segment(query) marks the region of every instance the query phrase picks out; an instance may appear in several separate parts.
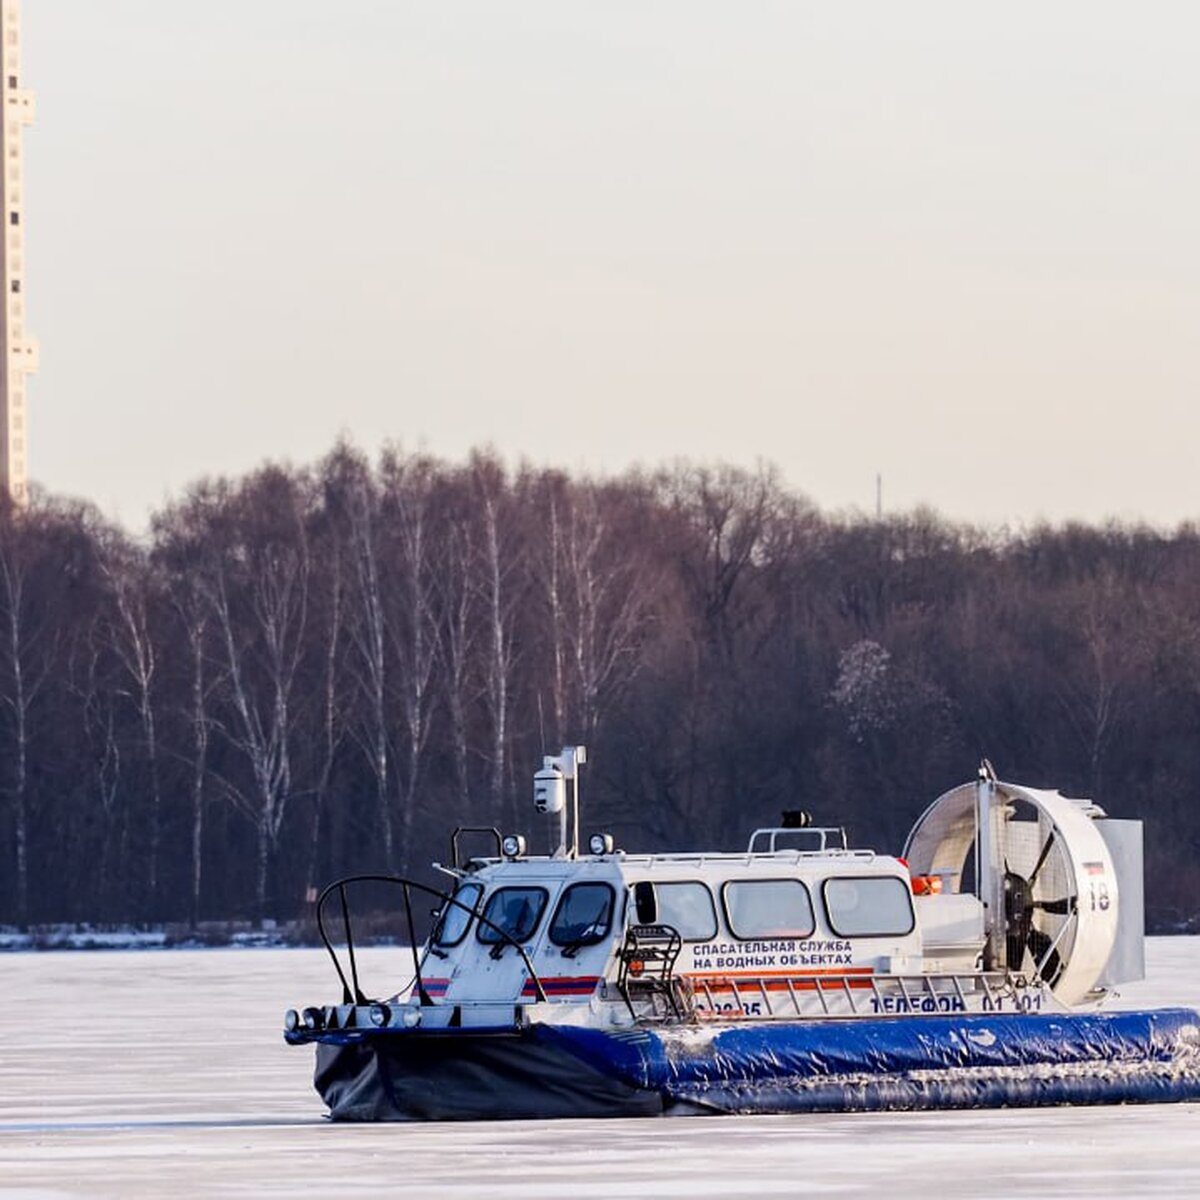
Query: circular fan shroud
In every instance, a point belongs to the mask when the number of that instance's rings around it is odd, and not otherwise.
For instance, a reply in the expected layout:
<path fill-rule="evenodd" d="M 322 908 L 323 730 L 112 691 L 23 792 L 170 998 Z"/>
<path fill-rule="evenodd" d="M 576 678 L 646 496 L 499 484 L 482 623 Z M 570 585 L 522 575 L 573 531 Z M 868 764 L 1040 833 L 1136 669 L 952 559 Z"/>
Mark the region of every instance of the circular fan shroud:
<path fill-rule="evenodd" d="M 904 855 L 914 875 L 942 873 L 948 880 L 948 891 L 961 890 L 964 872 L 972 872 L 979 788 L 990 789 L 989 802 L 995 851 L 991 867 L 997 890 L 992 893 L 984 879 L 984 899 L 993 894 L 999 899 L 1006 869 L 1026 881 L 1033 875 L 1032 896 L 1037 905 L 1071 898 L 1071 913 L 1058 913 L 1036 906 L 1031 927 L 1037 932 L 1026 947 L 1021 971 L 1033 973 L 1033 949 L 1040 950 L 1061 933 L 1055 948 L 1062 966 L 1051 982 L 1054 995 L 1068 1005 L 1082 1001 L 1096 985 L 1110 957 L 1116 936 L 1119 898 L 1116 875 L 1110 853 L 1087 808 L 1092 807 L 1050 791 L 997 782 L 965 784 L 942 795 L 920 817 L 909 836 Z M 988 907 L 988 921 L 998 912 L 1003 923 L 1004 904 L 996 901 Z"/>

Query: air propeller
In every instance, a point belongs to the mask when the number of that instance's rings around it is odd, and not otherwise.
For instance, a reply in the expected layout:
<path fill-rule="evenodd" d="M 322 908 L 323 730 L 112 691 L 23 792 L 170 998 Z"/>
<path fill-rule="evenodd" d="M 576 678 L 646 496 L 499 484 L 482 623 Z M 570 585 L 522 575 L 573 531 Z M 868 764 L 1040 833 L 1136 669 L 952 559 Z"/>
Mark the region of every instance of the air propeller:
<path fill-rule="evenodd" d="M 1054 899 L 1035 899 L 1035 886 L 1055 839 L 1055 831 L 1051 830 L 1028 877 L 1024 877 L 1011 869 L 1006 856 L 1004 883 L 1004 905 L 1006 928 L 1006 964 L 1009 970 L 1019 971 L 1024 963 L 1026 951 L 1030 953 L 1042 979 L 1052 987 L 1064 966 L 1050 936 L 1034 924 L 1035 915 L 1038 911 L 1065 916 L 1073 911 L 1074 899 L 1070 896 Z"/>

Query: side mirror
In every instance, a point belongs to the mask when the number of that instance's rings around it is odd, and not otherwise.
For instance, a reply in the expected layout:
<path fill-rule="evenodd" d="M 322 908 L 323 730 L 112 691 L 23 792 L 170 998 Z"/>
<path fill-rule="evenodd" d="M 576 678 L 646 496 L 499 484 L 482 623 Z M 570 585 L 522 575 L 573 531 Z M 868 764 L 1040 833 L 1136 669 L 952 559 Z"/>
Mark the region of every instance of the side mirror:
<path fill-rule="evenodd" d="M 657 923 L 657 904 L 653 884 L 649 881 L 643 880 L 633 885 L 636 919 L 637 924 L 643 925 Z"/>

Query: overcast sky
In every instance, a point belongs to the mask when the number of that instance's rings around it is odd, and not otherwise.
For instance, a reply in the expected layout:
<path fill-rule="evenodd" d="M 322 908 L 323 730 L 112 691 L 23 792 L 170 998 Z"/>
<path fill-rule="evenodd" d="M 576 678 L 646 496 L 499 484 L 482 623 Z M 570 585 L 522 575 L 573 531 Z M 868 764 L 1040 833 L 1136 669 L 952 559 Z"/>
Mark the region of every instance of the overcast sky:
<path fill-rule="evenodd" d="M 1200 3 L 838 2 L 319 0 L 24 0 L 24 79 L 37 93 L 38 121 L 27 133 L 27 325 L 42 341 L 42 370 L 31 382 L 31 475 L 52 491 L 87 496 L 131 526 L 202 474 L 242 472 L 267 457 L 313 461 L 344 431 L 371 452 L 390 439 L 455 459 L 489 441 L 507 457 L 607 473 L 676 459 L 776 462 L 788 483 L 826 508 L 873 507 L 877 471 L 889 510 L 927 502 L 951 517 L 991 522 L 1116 516 L 1169 524 L 1200 515 Z"/>

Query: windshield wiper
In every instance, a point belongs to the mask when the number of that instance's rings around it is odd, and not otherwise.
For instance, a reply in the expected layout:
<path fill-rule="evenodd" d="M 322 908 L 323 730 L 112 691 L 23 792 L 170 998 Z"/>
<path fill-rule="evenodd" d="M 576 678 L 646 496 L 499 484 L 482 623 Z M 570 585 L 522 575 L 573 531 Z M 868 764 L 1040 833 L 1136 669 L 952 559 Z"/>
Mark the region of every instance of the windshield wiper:
<path fill-rule="evenodd" d="M 572 958 L 585 946 L 597 944 L 603 940 L 603 932 L 597 928 L 598 923 L 594 923 L 585 929 L 577 938 L 566 945 L 561 952 L 563 957 Z"/>

